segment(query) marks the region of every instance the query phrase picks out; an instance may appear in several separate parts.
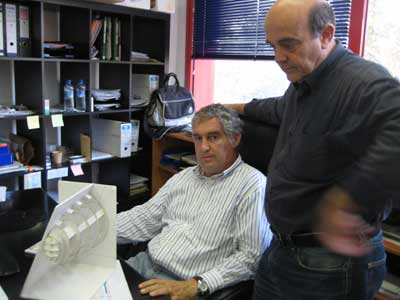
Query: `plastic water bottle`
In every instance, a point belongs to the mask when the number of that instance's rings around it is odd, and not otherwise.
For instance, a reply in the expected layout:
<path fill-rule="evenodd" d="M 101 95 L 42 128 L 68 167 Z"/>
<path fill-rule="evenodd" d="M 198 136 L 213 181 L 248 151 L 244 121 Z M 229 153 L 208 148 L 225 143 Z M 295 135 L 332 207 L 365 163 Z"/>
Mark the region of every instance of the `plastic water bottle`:
<path fill-rule="evenodd" d="M 74 110 L 74 89 L 72 85 L 72 81 L 70 80 L 66 80 L 66 82 L 64 86 L 64 111 L 67 112 L 73 112 Z"/>
<path fill-rule="evenodd" d="M 83 80 L 79 80 L 77 85 L 76 88 L 76 110 L 79 111 L 83 112 L 86 111 L 86 87 Z"/>

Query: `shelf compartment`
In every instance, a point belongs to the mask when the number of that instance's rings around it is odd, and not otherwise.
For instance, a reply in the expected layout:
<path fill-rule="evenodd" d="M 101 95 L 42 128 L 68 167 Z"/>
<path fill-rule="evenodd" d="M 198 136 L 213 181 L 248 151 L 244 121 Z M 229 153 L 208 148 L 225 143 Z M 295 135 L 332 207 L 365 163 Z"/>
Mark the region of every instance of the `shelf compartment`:
<path fill-rule="evenodd" d="M 48 3 L 44 3 L 44 41 L 58 41 L 74 45 L 74 59 L 89 59 L 90 16 L 90 10 L 86 8 L 59 5 Z"/>
<path fill-rule="evenodd" d="M 130 67 L 129 65 L 121 64 L 99 64 L 99 89 L 121 89 L 121 97 L 119 101 L 121 109 L 129 109 L 129 105 L 130 87 L 129 83 Z"/>
<path fill-rule="evenodd" d="M 27 165 L 35 165 L 43 167 L 45 164 L 45 150 L 43 146 L 44 145 L 43 138 L 43 129 L 44 123 L 42 118 L 39 119 L 40 124 L 40 128 L 36 129 L 28 129 L 27 123 L 26 119 L 16 120 L 17 135 L 27 138 L 31 142 L 34 149 L 34 156 L 32 160 Z"/>
<path fill-rule="evenodd" d="M 84 61 L 80 61 L 74 60 L 70 61 L 66 60 L 46 60 L 44 63 L 44 94 L 43 99 L 50 99 L 50 104 L 51 108 L 63 105 L 63 87 L 67 79 L 71 79 L 74 87 L 80 79 L 84 80 L 87 92 L 87 101 L 89 95 L 90 71 L 90 65 L 88 60 Z M 60 112 L 66 115 L 73 114 L 85 114 L 85 112 L 68 113 Z"/>
<path fill-rule="evenodd" d="M 0 105 L 10 105 L 14 104 L 14 101 L 13 96 L 14 92 L 12 88 L 13 86 L 14 73 L 13 70 L 13 61 L 5 60 L 0 60 L 0 92 L 1 90 L 0 97 Z"/>
<path fill-rule="evenodd" d="M 31 110 L 41 113 L 42 109 L 42 65 L 40 61 L 14 61 L 15 81 L 15 90 L 16 104 L 23 104 L 27 106 Z"/>
<path fill-rule="evenodd" d="M 102 21 L 102 26 L 100 31 L 95 41 L 94 45 L 98 52 L 99 53 L 95 56 L 102 62 L 118 63 L 125 62 L 129 62 L 130 58 L 130 47 L 131 41 L 130 36 L 131 18 L 129 14 L 118 14 L 110 12 L 95 11 L 94 10 L 92 14 L 92 21 L 98 19 Z M 121 26 L 120 31 L 119 43 L 120 43 L 119 49 L 120 55 L 119 60 L 107 59 L 102 58 L 103 49 L 104 45 L 104 38 L 107 42 L 107 37 L 105 36 L 104 27 L 105 29 L 104 23 L 105 17 L 111 18 L 111 24 L 112 24 L 109 41 L 112 45 L 110 47 L 111 51 L 110 55 L 112 56 L 113 51 L 113 40 L 115 21 L 118 20 Z"/>
<path fill-rule="evenodd" d="M 35 57 L 37 58 L 41 58 L 41 24 L 40 20 L 41 12 L 41 6 L 40 2 L 34 1 L 27 1 L 17 0 L 12 2 L 12 4 L 16 4 L 17 22 L 18 23 L 17 29 L 22 31 L 17 32 L 17 38 L 21 37 L 21 32 L 23 33 L 25 39 L 17 42 L 17 56 L 9 57 L 14 59 L 29 58 Z M 26 26 L 22 27 L 19 22 L 19 21 L 23 13 L 24 16 L 23 19 L 29 19 L 29 32 L 26 32 Z M 28 7 L 28 11 L 24 9 L 22 9 Z M 28 14 L 27 18 L 25 17 L 27 12 Z"/>
<path fill-rule="evenodd" d="M 148 18 L 147 17 L 135 16 L 133 19 L 132 49 L 134 51 L 148 54 L 150 58 L 156 59 L 161 62 L 165 62 L 167 52 L 169 40 L 169 21 L 165 20 Z"/>

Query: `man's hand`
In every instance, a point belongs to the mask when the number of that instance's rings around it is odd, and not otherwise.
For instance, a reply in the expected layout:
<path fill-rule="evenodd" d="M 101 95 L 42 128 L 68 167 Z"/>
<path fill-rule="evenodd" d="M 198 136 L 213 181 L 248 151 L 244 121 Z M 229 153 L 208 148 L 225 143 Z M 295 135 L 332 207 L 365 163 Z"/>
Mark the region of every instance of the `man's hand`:
<path fill-rule="evenodd" d="M 244 110 L 245 104 L 241 103 L 234 103 L 230 104 L 224 104 L 225 107 L 228 108 L 235 110 L 241 114 L 244 114 Z"/>
<path fill-rule="evenodd" d="M 351 256 L 361 256 L 367 254 L 370 249 L 366 236 L 367 237 L 375 230 L 365 222 L 359 214 L 360 210 L 348 192 L 339 187 L 333 187 L 326 192 L 323 197 L 317 211 L 317 225 L 314 231 L 320 232 L 319 239 L 324 246 L 336 253 Z"/>
<path fill-rule="evenodd" d="M 156 296 L 169 295 L 172 300 L 189 300 L 194 298 L 197 294 L 197 281 L 194 279 L 183 281 L 166 280 L 156 279 L 152 279 L 139 284 L 140 293 L 144 294 L 148 294 L 151 296 Z"/>

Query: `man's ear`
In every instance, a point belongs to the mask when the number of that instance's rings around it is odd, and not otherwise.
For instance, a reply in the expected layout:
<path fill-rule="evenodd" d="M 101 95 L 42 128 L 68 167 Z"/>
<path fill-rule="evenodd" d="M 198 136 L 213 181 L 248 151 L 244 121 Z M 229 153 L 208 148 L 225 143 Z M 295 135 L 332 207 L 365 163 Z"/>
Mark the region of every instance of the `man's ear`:
<path fill-rule="evenodd" d="M 235 149 L 236 148 L 239 146 L 241 139 L 241 133 L 237 133 L 234 137 L 230 139 L 231 141 L 231 143 Z"/>
<path fill-rule="evenodd" d="M 329 23 L 326 25 L 325 25 L 320 34 L 321 45 L 322 49 L 326 49 L 334 38 L 335 31 L 335 27 L 333 24 Z"/>

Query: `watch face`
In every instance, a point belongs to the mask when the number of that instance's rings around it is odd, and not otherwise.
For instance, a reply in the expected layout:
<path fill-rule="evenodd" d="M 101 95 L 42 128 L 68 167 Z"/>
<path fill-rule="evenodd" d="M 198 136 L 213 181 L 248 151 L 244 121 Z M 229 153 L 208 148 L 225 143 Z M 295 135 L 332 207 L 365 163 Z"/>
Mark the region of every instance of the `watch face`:
<path fill-rule="evenodd" d="M 208 292 L 208 287 L 207 283 L 203 280 L 199 280 L 198 283 L 198 288 L 201 294 L 204 294 Z"/>

